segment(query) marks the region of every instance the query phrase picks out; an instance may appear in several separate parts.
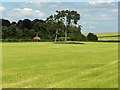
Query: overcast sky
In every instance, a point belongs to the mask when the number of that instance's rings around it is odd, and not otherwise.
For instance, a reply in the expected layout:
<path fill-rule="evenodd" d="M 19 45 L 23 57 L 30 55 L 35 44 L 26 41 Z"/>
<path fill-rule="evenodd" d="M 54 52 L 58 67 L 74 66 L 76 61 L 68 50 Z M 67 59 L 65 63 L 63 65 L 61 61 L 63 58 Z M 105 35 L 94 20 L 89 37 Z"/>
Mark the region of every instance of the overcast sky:
<path fill-rule="evenodd" d="M 41 0 L 37 0 L 37 2 L 33 1 L 34 0 L 29 0 L 29 2 L 26 0 L 26 2 L 21 2 L 18 0 L 18 2 L 14 2 L 14 0 L 4 0 L 0 6 L 0 13 L 2 13 L 2 17 L 0 14 L 0 18 L 3 18 L 8 19 L 12 22 L 13 21 L 18 21 L 19 19 L 23 19 L 28 18 L 32 20 L 38 18 L 36 19 L 41 19 L 45 20 L 49 15 L 53 15 L 54 14 L 56 10 L 67 10 L 65 9 L 72 10 L 76 10 L 79 14 L 80 12 L 81 18 L 79 22 L 83 27 L 82 28 L 82 32 L 85 33 L 92 32 L 96 33 L 103 32 L 117 32 L 118 30 L 118 0 L 84 0 L 84 2 L 79 0 L 74 0 L 74 3 L 73 0 L 69 0 L 69 2 L 68 3 L 67 0 L 64 0 L 65 1 L 67 2 L 63 2 L 63 0 L 61 0 L 60 0 L 56 2 L 50 2 L 49 0 L 45 0 L 41 2 L 39 1 Z M 54 1 L 56 0 L 51 0 Z M 77 2 L 78 1 L 80 2 Z"/>

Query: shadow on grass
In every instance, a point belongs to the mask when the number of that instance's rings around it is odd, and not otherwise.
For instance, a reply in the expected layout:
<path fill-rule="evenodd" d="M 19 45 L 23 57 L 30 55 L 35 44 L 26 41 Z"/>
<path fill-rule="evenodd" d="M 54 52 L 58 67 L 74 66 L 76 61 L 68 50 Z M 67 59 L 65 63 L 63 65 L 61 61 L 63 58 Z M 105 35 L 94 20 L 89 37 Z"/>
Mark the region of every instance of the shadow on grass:
<path fill-rule="evenodd" d="M 75 41 L 60 41 L 58 42 L 54 42 L 54 44 L 86 44 L 84 43 L 83 43 Z"/>
<path fill-rule="evenodd" d="M 120 42 L 120 40 L 100 40 L 96 42 L 108 42 L 115 43 Z"/>
<path fill-rule="evenodd" d="M 85 44 L 85 43 L 77 41 L 57 41 L 59 42 L 54 42 L 54 44 Z M 85 41 L 88 42 L 106 42 L 115 43 L 119 43 L 120 41 L 118 40 L 101 40 L 97 41 Z"/>

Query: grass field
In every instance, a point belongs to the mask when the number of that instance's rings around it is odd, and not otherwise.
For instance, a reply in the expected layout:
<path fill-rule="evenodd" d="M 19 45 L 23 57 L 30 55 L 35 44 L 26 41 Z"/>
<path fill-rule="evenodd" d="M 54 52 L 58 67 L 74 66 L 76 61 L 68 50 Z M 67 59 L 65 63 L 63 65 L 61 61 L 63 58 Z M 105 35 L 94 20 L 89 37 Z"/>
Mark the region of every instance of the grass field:
<path fill-rule="evenodd" d="M 120 33 L 112 32 L 108 32 L 110 33 L 101 33 L 95 34 L 98 36 L 99 40 L 109 40 L 107 41 L 112 40 L 114 41 L 114 40 L 118 41 L 120 37 Z"/>
<path fill-rule="evenodd" d="M 97 35 L 99 41 L 118 41 L 119 40 L 120 42 L 119 38 L 120 40 L 120 33 L 116 32 L 108 32 L 104 33 L 95 33 L 95 35 Z M 87 36 L 87 34 L 83 34 L 86 36 Z"/>
<path fill-rule="evenodd" d="M 11 87 L 18 88 L 114 88 L 118 87 L 118 43 L 102 42 L 82 42 L 82 44 L 56 44 L 52 42 L 32 42 L 28 43 L 3 43 L 2 46 L 3 51 L 2 54 L 3 58 L 2 62 L 3 66 L 2 68 L 3 72 L 2 75 L 3 83 L 2 87 L 5 88 Z"/>

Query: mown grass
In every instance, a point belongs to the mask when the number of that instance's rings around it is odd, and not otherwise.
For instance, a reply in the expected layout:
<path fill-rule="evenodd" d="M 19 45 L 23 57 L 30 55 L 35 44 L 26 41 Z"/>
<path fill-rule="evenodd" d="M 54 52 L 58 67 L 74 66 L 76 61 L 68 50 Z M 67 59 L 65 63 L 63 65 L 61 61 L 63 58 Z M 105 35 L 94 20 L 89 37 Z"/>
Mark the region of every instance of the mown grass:
<path fill-rule="evenodd" d="M 2 54 L 3 58 L 2 63 L 3 64 L 2 69 L 3 88 L 55 88 L 114 88 L 118 87 L 118 43 L 114 43 L 94 42 L 81 42 L 85 44 L 58 44 L 50 42 L 31 42 L 29 43 L 3 43 L 2 45 L 3 51 L 2 49 Z"/>
<path fill-rule="evenodd" d="M 95 33 L 96 36 L 97 34 L 98 40 L 99 41 L 120 41 L 120 33 L 116 32 L 107 32 L 105 33 Z M 86 36 L 87 36 L 87 34 L 83 34 Z"/>
<path fill-rule="evenodd" d="M 113 40 L 114 42 L 114 40 L 118 41 L 120 37 L 120 34 L 116 32 L 110 32 L 106 33 L 101 33 L 95 34 L 98 36 L 98 40 L 104 40 L 108 41 L 111 40 L 109 41 Z"/>

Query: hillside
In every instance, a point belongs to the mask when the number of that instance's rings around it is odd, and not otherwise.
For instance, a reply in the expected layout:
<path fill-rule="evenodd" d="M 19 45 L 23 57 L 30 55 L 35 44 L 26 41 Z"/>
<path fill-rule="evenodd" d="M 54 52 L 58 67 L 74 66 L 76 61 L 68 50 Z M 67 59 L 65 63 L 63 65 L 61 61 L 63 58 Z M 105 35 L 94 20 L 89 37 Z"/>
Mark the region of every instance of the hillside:
<path fill-rule="evenodd" d="M 110 32 L 106 33 L 97 33 L 96 35 L 98 36 L 98 40 L 102 41 L 100 40 L 104 41 L 102 40 L 107 41 L 119 41 L 119 37 L 120 37 L 119 33 L 115 32 Z"/>

